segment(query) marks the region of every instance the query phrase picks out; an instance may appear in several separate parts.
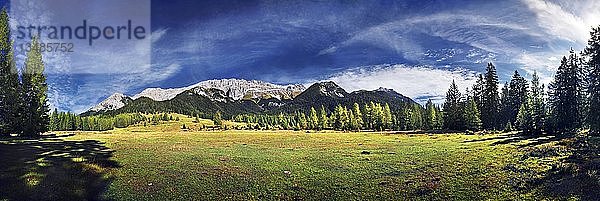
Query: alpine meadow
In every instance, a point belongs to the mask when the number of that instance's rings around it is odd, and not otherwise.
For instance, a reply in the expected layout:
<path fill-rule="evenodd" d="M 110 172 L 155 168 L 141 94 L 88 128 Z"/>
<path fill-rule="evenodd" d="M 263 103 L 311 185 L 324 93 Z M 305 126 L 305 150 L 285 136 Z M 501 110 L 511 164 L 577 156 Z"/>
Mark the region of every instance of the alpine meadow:
<path fill-rule="evenodd" d="M 468 1 L 169 1 L 152 0 L 60 1 L 0 0 L 3 9 L 0 14 L 0 200 L 596 200 L 600 199 L 600 20 L 600 2 L 549 0 Z"/>

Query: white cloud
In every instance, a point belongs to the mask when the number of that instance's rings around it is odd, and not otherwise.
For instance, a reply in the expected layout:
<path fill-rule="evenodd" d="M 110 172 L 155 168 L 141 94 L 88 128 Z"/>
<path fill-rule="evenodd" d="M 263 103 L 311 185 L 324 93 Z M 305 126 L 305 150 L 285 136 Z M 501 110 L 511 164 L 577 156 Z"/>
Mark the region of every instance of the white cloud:
<path fill-rule="evenodd" d="M 382 65 L 371 67 L 361 67 L 339 73 L 332 76 L 328 79 L 335 82 L 348 91 L 353 91 L 362 89 L 373 90 L 381 87 L 393 89 L 398 92 L 413 99 L 421 97 L 431 97 L 436 100 L 443 100 L 451 82 L 454 80 L 461 90 L 465 90 L 467 87 L 471 87 L 474 83 L 476 79 L 476 72 L 458 68 L 454 70 L 440 69 L 436 69 L 428 67 L 413 67 L 399 64 L 397 65 Z"/>
<path fill-rule="evenodd" d="M 551 35 L 573 42 L 584 45 L 589 37 L 589 32 L 592 26 L 596 26 L 600 25 L 600 1 L 593 0 L 587 1 L 575 1 L 579 5 L 576 7 L 570 6 L 564 2 L 555 3 L 542 0 L 523 0 L 530 10 L 535 13 L 537 19 L 538 25 L 546 30 Z"/>

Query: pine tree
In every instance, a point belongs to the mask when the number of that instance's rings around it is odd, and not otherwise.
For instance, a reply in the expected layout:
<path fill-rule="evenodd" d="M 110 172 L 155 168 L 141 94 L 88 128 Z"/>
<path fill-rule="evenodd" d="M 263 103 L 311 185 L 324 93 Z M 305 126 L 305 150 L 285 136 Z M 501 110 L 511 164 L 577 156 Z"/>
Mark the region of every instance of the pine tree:
<path fill-rule="evenodd" d="M 540 84 L 539 78 L 536 72 L 532 75 L 531 86 L 531 90 L 529 98 L 531 102 L 531 110 L 530 115 L 531 113 L 532 132 L 538 134 L 542 132 L 545 126 L 546 116 L 546 109 L 544 97 L 544 86 Z"/>
<path fill-rule="evenodd" d="M 588 112 L 586 116 L 586 121 L 590 129 L 590 134 L 596 136 L 600 135 L 600 26 L 598 27 L 592 28 L 591 37 L 588 41 L 588 43 L 584 51 L 584 53 L 588 58 L 587 66 L 589 70 L 589 74 L 587 76 L 587 87 L 588 97 L 586 104 L 586 109 Z"/>
<path fill-rule="evenodd" d="M 533 129 L 532 115 L 531 112 L 532 111 L 531 106 L 531 98 L 527 97 L 525 102 L 523 102 L 519 109 L 519 111 L 517 117 L 517 121 L 516 121 L 518 126 L 524 133 L 528 134 L 532 133 Z"/>
<path fill-rule="evenodd" d="M 44 73 L 44 64 L 42 58 L 41 49 L 37 37 L 34 37 L 31 43 L 31 48 L 29 52 L 27 52 L 27 57 L 25 61 L 23 79 L 23 91 L 24 89 L 23 99 L 25 104 L 24 111 L 25 109 L 23 121 L 26 123 L 23 127 L 24 135 L 31 136 L 36 136 L 47 131 L 49 121 L 47 99 L 47 89 L 46 79 Z"/>
<path fill-rule="evenodd" d="M 464 113 L 465 125 L 467 129 L 472 131 L 476 131 L 480 130 L 482 124 L 480 118 L 480 114 L 475 102 L 472 98 L 468 98 L 468 99 L 464 106 Z"/>
<path fill-rule="evenodd" d="M 50 131 L 57 131 L 59 128 L 58 110 L 55 108 L 50 117 L 50 121 L 49 128 Z"/>
<path fill-rule="evenodd" d="M 461 130 L 465 129 L 465 126 L 463 118 L 462 96 L 454 80 L 453 80 L 447 93 L 446 94 L 446 98 L 445 102 L 443 106 L 444 120 L 444 128 L 451 130 Z"/>
<path fill-rule="evenodd" d="M 564 131 L 569 132 L 574 131 L 578 126 L 579 119 L 577 91 L 577 67 L 573 60 L 576 58 L 572 51 L 568 60 L 566 56 L 561 60 L 561 64 L 557 71 L 554 79 L 549 87 L 550 91 L 549 101 L 552 118 L 552 130 L 562 132 Z"/>
<path fill-rule="evenodd" d="M 516 71 L 515 71 L 513 76 L 510 82 L 509 87 L 507 101 L 508 101 L 507 106 L 507 122 L 515 122 L 517 114 L 522 104 L 525 100 L 528 92 L 528 84 L 526 80 Z M 506 122 L 501 122 L 504 123 Z"/>
<path fill-rule="evenodd" d="M 484 96 L 485 86 L 485 80 L 483 76 L 483 74 L 479 74 L 478 78 L 476 82 L 473 86 L 472 93 L 473 91 L 473 99 L 475 102 L 479 110 L 481 110 L 483 107 Z"/>
<path fill-rule="evenodd" d="M 488 63 L 487 70 L 484 77 L 485 79 L 481 112 L 481 118 L 484 128 L 493 130 L 498 128 L 498 118 L 497 120 L 498 114 L 499 105 L 498 84 L 498 77 L 496 71 L 496 67 L 492 63 Z"/>
<path fill-rule="evenodd" d="M 20 133 L 22 126 L 21 118 L 22 108 L 22 101 L 20 93 L 22 92 L 18 74 L 14 60 L 13 49 L 12 51 L 11 33 L 9 23 L 9 17 L 6 9 L 2 9 L 0 16 L 0 94 L 0 135 L 12 133 Z"/>
<path fill-rule="evenodd" d="M 499 122 L 506 127 L 509 123 L 513 123 L 514 121 L 510 119 L 511 115 L 511 111 L 512 103 L 510 100 L 509 89 L 509 85 L 506 81 L 505 83 L 501 90 L 500 97 L 499 119 Z M 516 114 L 515 117 L 516 119 Z"/>

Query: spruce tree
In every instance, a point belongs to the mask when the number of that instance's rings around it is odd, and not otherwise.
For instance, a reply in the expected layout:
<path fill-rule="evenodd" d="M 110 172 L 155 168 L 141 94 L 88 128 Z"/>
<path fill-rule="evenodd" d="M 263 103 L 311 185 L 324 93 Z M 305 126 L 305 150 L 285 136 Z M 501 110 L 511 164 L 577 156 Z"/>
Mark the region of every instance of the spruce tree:
<path fill-rule="evenodd" d="M 475 102 L 472 98 L 468 98 L 467 102 L 465 103 L 464 104 L 464 116 L 466 129 L 473 131 L 477 131 L 480 130 L 482 124 L 480 118 L 480 114 Z"/>
<path fill-rule="evenodd" d="M 23 120 L 24 124 L 23 129 L 24 135 L 29 136 L 36 136 L 47 131 L 49 122 L 47 98 L 47 89 L 46 78 L 44 74 L 44 66 L 41 49 L 37 37 L 34 37 L 31 43 L 31 48 L 29 52 L 27 52 L 27 57 L 25 61 L 23 77 L 23 86 L 24 94 L 23 92 L 24 107 Z"/>
<path fill-rule="evenodd" d="M 587 83 L 588 98 L 586 103 L 587 105 L 587 111 L 586 120 L 588 125 L 590 129 L 590 134 L 596 136 L 600 135 L 600 26 L 591 29 L 593 30 L 590 32 L 591 36 L 585 49 L 584 52 L 588 59 L 587 66 L 589 70 L 589 74 L 587 76 Z"/>
<path fill-rule="evenodd" d="M 528 96 L 525 101 L 521 104 L 517 117 L 517 121 L 516 121 L 519 128 L 521 130 L 525 133 L 528 134 L 532 133 L 533 129 L 533 125 L 532 116 L 531 111 L 532 113 L 531 104 L 531 100 Z"/>
<path fill-rule="evenodd" d="M 507 101 L 506 107 L 507 105 L 507 122 L 515 122 L 517 114 L 522 104 L 525 100 L 528 92 L 528 85 L 527 80 L 520 75 L 516 70 L 509 84 L 508 94 Z M 505 121 L 501 123 L 506 123 Z"/>
<path fill-rule="evenodd" d="M 482 104 L 481 113 L 481 118 L 484 128 L 487 129 L 493 130 L 498 128 L 498 114 L 499 106 L 498 83 L 498 77 L 496 71 L 496 67 L 492 63 L 488 63 L 487 70 L 484 77 L 484 87 Z"/>
<path fill-rule="evenodd" d="M 19 81 L 19 77 L 14 60 L 11 37 L 11 32 L 9 24 L 9 17 L 6 9 L 2 9 L 0 13 L 0 91 L 0 136 L 12 133 L 19 133 L 22 127 L 21 116 L 22 111 L 21 86 Z"/>
<path fill-rule="evenodd" d="M 436 108 L 431 99 L 429 99 L 426 104 L 425 106 L 426 108 L 425 115 L 424 128 L 427 130 L 431 130 L 436 129 L 437 119 L 438 115 L 437 114 Z"/>
<path fill-rule="evenodd" d="M 578 84 L 577 83 L 577 67 L 574 61 L 576 57 L 572 51 L 568 60 L 567 57 L 563 57 L 554 78 L 549 87 L 550 91 L 549 98 L 550 110 L 552 117 L 551 131 L 570 132 L 575 130 L 578 126 L 579 119 L 577 91 Z"/>
<path fill-rule="evenodd" d="M 499 119 L 500 124 L 505 126 L 505 129 L 509 123 L 515 122 L 510 120 L 512 103 L 510 100 L 509 84 L 510 83 L 506 82 L 505 83 L 501 90 L 500 97 Z"/>
<path fill-rule="evenodd" d="M 465 126 L 463 116 L 462 100 L 462 96 L 454 80 L 453 80 L 447 93 L 446 94 L 446 98 L 445 102 L 443 106 L 444 122 L 444 128 L 451 130 L 461 130 L 465 129 Z"/>
<path fill-rule="evenodd" d="M 479 110 L 481 110 L 483 107 L 484 96 L 485 86 L 485 80 L 483 76 L 483 74 L 479 74 L 478 78 L 476 82 L 473 86 L 472 92 L 473 94 L 473 99 L 475 102 Z"/>
<path fill-rule="evenodd" d="M 544 130 L 547 117 L 546 116 L 547 112 L 545 102 L 544 85 L 540 84 L 539 77 L 535 71 L 532 76 L 530 97 L 532 102 L 531 109 L 533 132 L 537 134 L 541 133 Z"/>

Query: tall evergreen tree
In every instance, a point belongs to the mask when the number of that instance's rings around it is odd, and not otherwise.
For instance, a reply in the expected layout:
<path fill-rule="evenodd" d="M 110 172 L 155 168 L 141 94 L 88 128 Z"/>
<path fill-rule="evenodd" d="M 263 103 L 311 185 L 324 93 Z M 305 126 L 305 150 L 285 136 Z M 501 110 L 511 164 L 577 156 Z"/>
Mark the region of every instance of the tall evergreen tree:
<path fill-rule="evenodd" d="M 447 93 L 446 94 L 446 98 L 445 102 L 443 106 L 444 120 L 444 128 L 452 130 L 462 130 L 465 128 L 464 124 L 463 115 L 462 100 L 462 96 L 454 80 L 453 80 Z"/>
<path fill-rule="evenodd" d="M 528 92 L 528 85 L 527 80 L 520 75 L 516 70 L 509 84 L 508 96 L 506 101 L 508 101 L 506 105 L 507 107 L 507 121 L 512 123 L 516 121 L 516 117 L 522 104 L 525 100 Z M 505 121 L 501 123 L 506 123 Z"/>
<path fill-rule="evenodd" d="M 532 133 L 533 129 L 532 111 L 531 104 L 531 99 L 528 97 L 526 97 L 526 101 L 521 104 L 517 117 L 517 122 L 516 120 L 517 125 L 524 133 L 528 134 Z"/>
<path fill-rule="evenodd" d="M 479 74 L 478 78 L 476 82 L 473 86 L 472 93 L 473 91 L 473 99 L 475 102 L 479 110 L 481 110 L 483 107 L 484 98 L 485 84 L 485 80 L 483 76 L 483 74 Z"/>
<path fill-rule="evenodd" d="M 481 113 L 481 118 L 483 125 L 485 129 L 498 129 L 498 114 L 499 106 L 498 83 L 498 78 L 496 68 L 492 63 L 488 63 L 487 70 L 484 77 L 484 83 L 485 83 L 484 87 L 482 104 Z"/>
<path fill-rule="evenodd" d="M 569 58 L 565 57 L 562 58 L 561 63 L 552 82 L 549 87 L 550 91 L 549 97 L 550 109 L 552 117 L 552 130 L 561 132 L 564 131 L 568 132 L 573 131 L 578 127 L 579 117 L 577 91 L 577 67 L 573 60 L 577 57 L 572 53 Z"/>
<path fill-rule="evenodd" d="M 480 130 L 482 124 L 480 118 L 480 114 L 475 102 L 472 98 L 468 98 L 467 102 L 462 104 L 464 104 L 464 116 L 466 129 L 473 131 L 477 131 Z"/>
<path fill-rule="evenodd" d="M 22 126 L 21 111 L 22 113 L 21 85 L 19 79 L 19 77 L 14 60 L 9 22 L 9 17 L 5 8 L 0 13 L 0 91 L 0 135 L 12 133 L 19 133 Z"/>
<path fill-rule="evenodd" d="M 544 95 L 544 85 L 540 84 L 539 77 L 536 72 L 532 75 L 531 86 L 531 91 L 529 97 L 530 102 L 531 100 L 530 116 L 531 114 L 531 127 L 532 125 L 531 131 L 537 134 L 541 133 L 545 127 L 546 116 L 546 112 L 547 114 Z"/>
<path fill-rule="evenodd" d="M 23 77 L 23 99 L 25 104 L 23 116 L 24 125 L 23 128 L 24 135 L 31 136 L 36 136 L 47 131 L 49 120 L 47 98 L 47 89 L 46 78 L 44 74 L 44 66 L 41 49 L 37 37 L 34 37 L 31 43 L 31 48 L 29 52 L 27 52 L 27 57 L 25 61 Z"/>
<path fill-rule="evenodd" d="M 583 53 L 588 57 L 587 67 L 588 65 L 589 73 L 587 76 L 588 92 L 587 111 L 586 120 L 588 125 L 590 129 L 590 133 L 597 136 L 600 135 L 600 26 L 598 27 L 592 28 L 591 37 L 588 41 L 588 43 Z"/>
<path fill-rule="evenodd" d="M 436 106 L 433 103 L 431 99 L 429 99 L 426 104 L 425 106 L 426 108 L 425 115 L 424 128 L 427 130 L 440 129 L 438 128 L 437 127 L 437 122 L 438 114 L 436 113 L 440 112 L 436 110 Z"/>
<path fill-rule="evenodd" d="M 510 123 L 514 123 L 514 121 L 511 121 L 511 109 L 512 103 L 510 100 L 509 84 L 510 83 L 506 82 L 505 83 L 501 90 L 500 97 L 499 119 L 499 121 L 505 127 Z"/>

